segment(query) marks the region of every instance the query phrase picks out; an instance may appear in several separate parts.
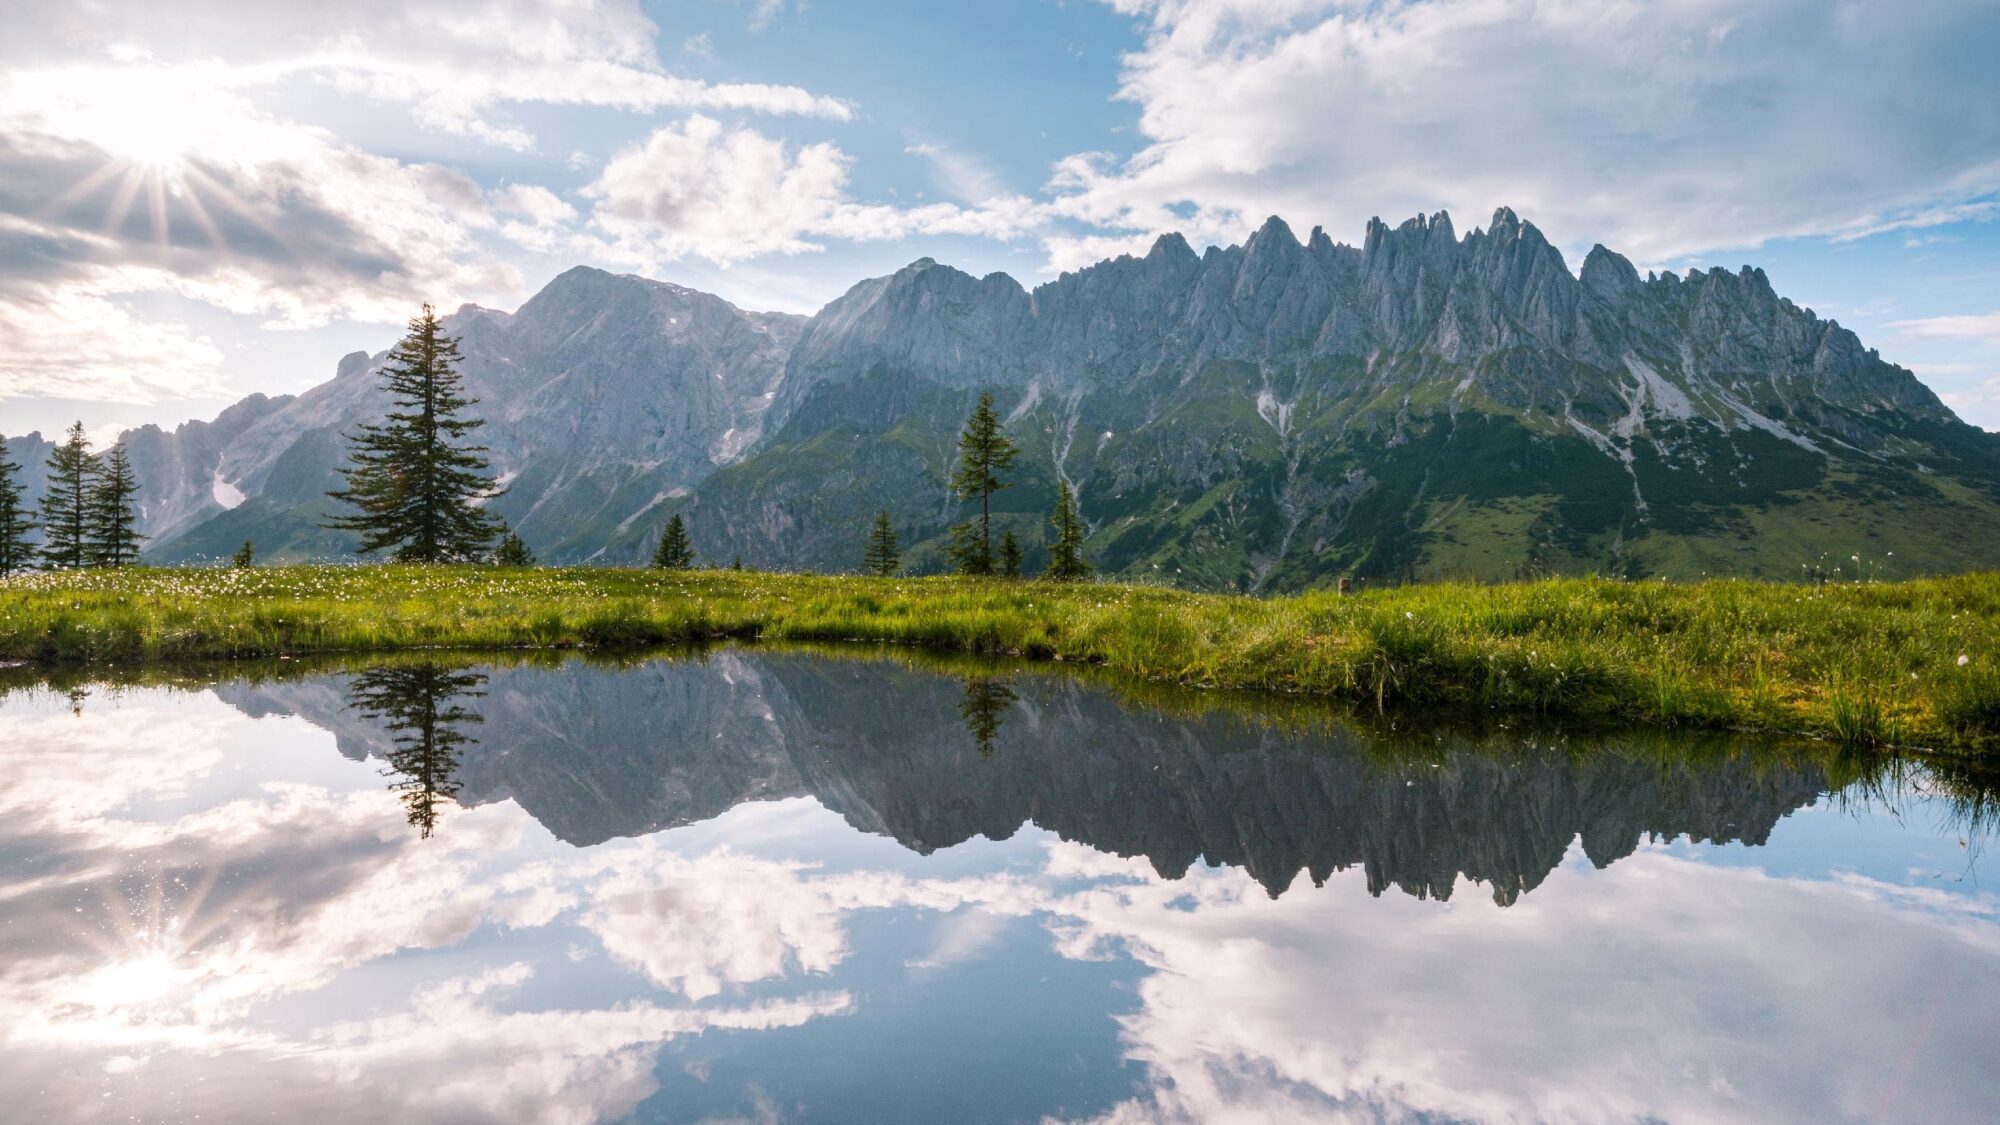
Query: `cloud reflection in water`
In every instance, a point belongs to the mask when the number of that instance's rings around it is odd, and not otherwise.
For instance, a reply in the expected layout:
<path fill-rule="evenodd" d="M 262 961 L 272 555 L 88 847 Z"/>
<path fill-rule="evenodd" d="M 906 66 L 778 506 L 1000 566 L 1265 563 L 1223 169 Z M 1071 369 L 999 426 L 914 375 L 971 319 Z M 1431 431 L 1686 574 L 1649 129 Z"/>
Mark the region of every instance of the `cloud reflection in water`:
<path fill-rule="evenodd" d="M 1080 1074 L 1050 1046 L 998 1031 L 1009 1053 L 960 1063 L 999 1071 L 1062 1119 L 1127 1121 L 1426 1116 L 1494 1120 L 1976 1118 L 2000 1091 L 1983 1047 L 2000 999 L 2000 903 L 1972 883 L 1890 882 L 1789 852 L 1783 877 L 1690 843 L 1645 843 L 1648 823 L 1727 821 L 1755 840 L 1818 790 L 1722 760 L 1653 792 L 1610 769 L 1449 753 L 1436 762 L 1371 761 L 1238 721 L 1126 713 L 1099 693 L 1030 677 L 983 716 L 984 738 L 959 726 L 960 685 L 902 670 L 731 654 L 698 665 L 493 670 L 480 741 L 464 745 L 462 808 L 414 832 L 373 764 L 333 753 L 388 752 L 322 679 L 184 694 L 142 688 L 89 699 L 78 717 L 51 692 L 0 700 L 0 1022 L 7 1034 L 0 1093 L 28 1117 L 203 1115 L 208 1120 L 300 1116 L 575 1122 L 683 1118 L 697 1110 L 812 1118 L 831 1112 L 795 1043 L 839 1047 L 907 992 L 976 1022 L 983 999 L 1083 963 L 1130 967 L 1137 986 L 1121 1009 L 1083 992 L 1050 1017 L 1136 1063 L 1142 1080 Z M 724 1089 L 678 1047 L 696 1038 L 758 1076 L 756 1088 Z M 1435 901 L 1443 877 L 1477 868 L 1516 888 L 1499 899 Z M 857 1078 L 885 1107 L 925 1074 L 886 1062 Z M 1930 863 L 1934 834 L 1867 823 L 1876 843 Z M 1185 846 L 1250 862 L 1216 867 L 1167 854 Z M 1523 809 L 1556 826 L 1553 847 L 1513 820 Z M 1840 812 L 1816 806 L 1795 815 L 1839 833 Z M 624 724 L 650 697 L 649 735 Z M 1396 837 L 1409 824 L 1427 825 L 1422 847 Z"/>

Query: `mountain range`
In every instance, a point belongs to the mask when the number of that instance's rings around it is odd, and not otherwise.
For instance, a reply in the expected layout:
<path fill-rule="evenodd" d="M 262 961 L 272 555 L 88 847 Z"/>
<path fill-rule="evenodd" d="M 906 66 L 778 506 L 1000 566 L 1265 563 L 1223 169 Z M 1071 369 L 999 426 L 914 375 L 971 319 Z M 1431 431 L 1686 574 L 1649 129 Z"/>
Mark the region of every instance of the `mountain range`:
<path fill-rule="evenodd" d="M 1883 359 L 1848 330 L 1776 294 L 1762 270 L 1645 274 L 1600 245 L 1575 272 L 1535 227 L 1506 209 L 1461 237 L 1446 214 L 1370 226 L 1358 248 L 1269 219 L 1244 245 L 1196 252 L 1180 235 L 1027 290 L 1003 273 L 979 278 L 927 259 L 857 285 L 811 317 L 751 312 L 682 286 L 580 267 L 561 274 L 513 314 L 468 306 L 447 317 L 505 494 L 491 502 L 546 562 L 641 562 L 670 514 L 681 512 L 704 559 L 778 569 L 854 570 L 873 513 L 889 510 L 915 570 L 941 569 L 944 533 L 963 513 L 946 488 L 956 435 L 981 390 L 991 391 L 1023 453 L 994 510 L 1036 563 L 1059 479 L 1076 490 L 1100 571 L 1209 589 L 1291 590 L 1353 576 L 1501 578 L 1552 573 L 1799 576 L 1802 566 L 1851 567 L 1851 555 L 1894 575 L 1987 568 L 2000 558 L 2000 437 L 1963 423 L 1908 371 Z M 352 542 L 318 528 L 351 429 L 384 409 L 372 355 L 352 353 L 329 380 L 298 396 L 249 397 L 210 421 L 123 435 L 139 478 L 151 562 L 223 559 L 249 538 L 266 558 L 335 558 Z M 39 466 L 48 445 L 35 434 L 8 443 L 17 460 Z"/>

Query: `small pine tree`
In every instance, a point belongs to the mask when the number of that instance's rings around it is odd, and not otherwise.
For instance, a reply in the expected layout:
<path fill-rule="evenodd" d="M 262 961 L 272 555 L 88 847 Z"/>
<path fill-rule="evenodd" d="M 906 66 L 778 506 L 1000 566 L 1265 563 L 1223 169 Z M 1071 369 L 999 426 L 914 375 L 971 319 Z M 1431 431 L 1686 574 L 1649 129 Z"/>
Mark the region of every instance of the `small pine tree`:
<path fill-rule="evenodd" d="M 985 758 L 993 753 L 1005 711 L 1020 697 L 1007 680 L 989 678 L 966 679 L 959 710 L 979 754 Z"/>
<path fill-rule="evenodd" d="M 252 541 L 247 539 L 243 545 L 232 557 L 232 565 L 238 568 L 249 568 L 255 565 L 256 552 Z"/>
<path fill-rule="evenodd" d="M 1023 558 L 1023 551 L 1013 531 L 1009 529 L 1003 534 L 998 554 L 1000 576 L 1011 578 L 1020 578 Z"/>
<path fill-rule="evenodd" d="M 1078 513 L 1072 492 L 1066 480 L 1060 480 L 1057 506 L 1051 518 L 1054 535 L 1050 546 L 1051 560 L 1044 573 L 1048 577 L 1060 580 L 1080 580 L 1090 577 L 1093 567 L 1083 557 L 1083 544 L 1086 531 Z"/>
<path fill-rule="evenodd" d="M 133 498 L 140 491 L 123 444 L 115 446 L 100 460 L 87 503 L 88 546 L 92 564 L 115 568 L 139 562 L 139 543 L 145 537 L 136 531 L 137 513 Z"/>
<path fill-rule="evenodd" d="M 1018 450 L 1005 434 L 990 392 L 983 392 L 958 442 L 958 464 L 950 481 L 954 494 L 965 500 L 977 499 L 981 504 L 978 522 L 954 526 L 949 554 L 959 573 L 970 575 L 991 575 L 995 565 L 994 546 L 990 532 L 992 494 L 1008 486 L 998 475 L 1011 468 Z"/>
<path fill-rule="evenodd" d="M 358 510 L 355 514 L 328 518 L 323 527 L 361 533 L 360 554 L 389 550 L 398 562 L 435 563 L 480 559 L 501 530 L 501 523 L 479 503 L 496 495 L 483 447 L 463 440 L 484 421 L 464 415 L 477 401 L 464 397 L 454 362 L 460 358 L 456 339 L 444 335 L 432 307 L 425 304 L 421 315 L 409 322 L 409 332 L 392 352 L 381 376 L 395 404 L 380 425 L 362 425 L 353 435 L 345 488 L 327 495 Z"/>
<path fill-rule="evenodd" d="M 670 520 L 663 533 L 652 560 L 652 567 L 664 569 L 688 569 L 694 565 L 695 553 L 692 547 L 681 515 L 676 513 Z"/>
<path fill-rule="evenodd" d="M 42 559 L 52 569 L 80 569 L 92 563 L 90 544 L 90 508 L 91 486 L 96 476 L 97 460 L 90 450 L 82 424 L 79 420 L 68 430 L 64 441 L 55 447 L 48 460 L 48 486 L 41 503 L 43 530 Z"/>
<path fill-rule="evenodd" d="M 509 530 L 505 535 L 494 555 L 494 561 L 497 565 L 505 567 L 531 567 L 537 564 L 535 556 L 516 532 Z"/>
<path fill-rule="evenodd" d="M 9 459 L 4 439 L 0 437 L 0 579 L 27 568 L 34 552 L 28 538 L 32 525 L 29 514 L 23 506 L 23 496 L 18 474 L 21 466 Z"/>
<path fill-rule="evenodd" d="M 888 511 L 885 509 L 879 512 L 868 538 L 864 551 L 863 568 L 864 573 L 881 577 L 895 576 L 901 568 L 900 548 Z"/>
<path fill-rule="evenodd" d="M 733 557 L 730 570 L 740 572 L 744 569 L 740 554 Z"/>

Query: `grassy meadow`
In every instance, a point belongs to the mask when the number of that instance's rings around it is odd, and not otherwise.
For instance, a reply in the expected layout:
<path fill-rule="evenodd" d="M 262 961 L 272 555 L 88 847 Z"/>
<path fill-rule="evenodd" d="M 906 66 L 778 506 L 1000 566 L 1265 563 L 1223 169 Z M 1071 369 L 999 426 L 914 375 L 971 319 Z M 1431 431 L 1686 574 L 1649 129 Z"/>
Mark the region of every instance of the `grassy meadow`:
<path fill-rule="evenodd" d="M 1443 584 L 1262 599 L 1135 586 L 937 578 L 883 579 L 704 570 L 512 569 L 490 567 L 302 566 L 234 569 L 138 569 L 26 575 L 0 581 L 0 660 L 73 667 L 261 656 L 438 649 L 573 648 L 620 649 L 723 638 L 896 644 L 952 652 L 1095 664 L 1143 680 L 1190 686 L 1308 694 L 1383 709 L 1463 710 L 1667 725 L 1800 732 L 1847 742 L 2000 754 L 2000 574 L 1819 586 L 1729 580 L 1687 584 L 1573 578 L 1503 585 Z"/>

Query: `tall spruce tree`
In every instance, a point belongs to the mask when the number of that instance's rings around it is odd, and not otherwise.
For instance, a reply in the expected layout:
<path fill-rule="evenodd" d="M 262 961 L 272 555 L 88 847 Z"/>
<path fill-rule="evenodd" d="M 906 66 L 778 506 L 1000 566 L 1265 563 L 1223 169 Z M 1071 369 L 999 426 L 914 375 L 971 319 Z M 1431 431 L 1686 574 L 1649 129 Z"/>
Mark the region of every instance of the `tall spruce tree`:
<path fill-rule="evenodd" d="M 864 550 L 863 569 L 866 574 L 884 577 L 894 576 L 900 569 L 901 565 L 899 544 L 888 511 L 885 509 L 879 512 L 869 536 Z"/>
<path fill-rule="evenodd" d="M 343 470 L 347 487 L 327 495 L 357 509 L 355 514 L 330 517 L 323 527 L 361 533 L 360 554 L 389 550 L 397 562 L 434 563 L 480 559 L 502 529 L 499 520 L 479 503 L 496 495 L 484 447 L 464 441 L 483 421 L 464 413 L 477 402 L 464 396 L 454 363 L 460 358 L 457 339 L 445 336 L 432 307 L 426 304 L 394 351 L 381 375 L 394 403 L 381 425 L 364 425 L 351 435 L 350 465 Z"/>
<path fill-rule="evenodd" d="M 139 543 L 145 537 L 136 531 L 137 515 L 134 498 L 139 489 L 124 446 L 114 445 L 99 461 L 87 502 L 88 548 L 92 564 L 116 568 L 139 562 Z"/>
<path fill-rule="evenodd" d="M 1002 577 L 1013 578 L 1020 577 L 1024 553 L 1013 531 L 1009 529 L 1003 535 L 998 552 L 998 572 Z"/>
<path fill-rule="evenodd" d="M 42 559 L 51 569 L 80 569 L 93 563 L 90 541 L 90 501 L 92 486 L 96 477 L 97 459 L 91 452 L 82 424 L 79 420 L 68 430 L 64 441 L 55 447 L 48 460 L 48 488 L 42 499 L 41 514 L 43 529 Z"/>
<path fill-rule="evenodd" d="M 652 567 L 666 569 L 688 569 L 694 565 L 695 553 L 692 547 L 681 515 L 676 513 L 666 526 L 652 560 Z"/>
<path fill-rule="evenodd" d="M 1018 449 L 1005 433 L 989 392 L 983 392 L 958 442 L 958 464 L 950 481 L 954 494 L 965 500 L 979 500 L 980 514 L 977 523 L 966 522 L 953 527 L 949 554 L 958 572 L 969 575 L 991 575 L 995 569 L 994 546 L 990 532 L 992 494 L 1008 486 L 999 475 L 1012 467 Z"/>
<path fill-rule="evenodd" d="M 462 728 L 484 722 L 481 715 L 458 701 L 485 696 L 486 675 L 430 663 L 373 668 L 356 676 L 347 689 L 348 705 L 365 718 L 382 722 L 391 739 L 383 774 L 392 779 L 389 788 L 397 792 L 406 810 L 408 823 L 427 839 L 435 829 L 442 808 L 454 803 L 462 785 L 456 776 L 466 747 L 478 741 Z"/>
<path fill-rule="evenodd" d="M 4 438 L 0 438 L 0 578 L 4 578 L 26 568 L 33 559 L 33 549 L 28 539 L 32 526 L 30 515 L 24 507 L 22 488 L 18 476 L 21 466 L 9 458 Z"/>
<path fill-rule="evenodd" d="M 1086 532 L 1077 510 L 1073 494 L 1066 480 L 1059 480 L 1059 494 L 1056 508 L 1051 518 L 1053 537 L 1050 544 L 1051 560 L 1044 573 L 1047 577 L 1062 580 L 1080 580 L 1090 576 L 1093 568 L 1083 557 L 1083 544 Z"/>

